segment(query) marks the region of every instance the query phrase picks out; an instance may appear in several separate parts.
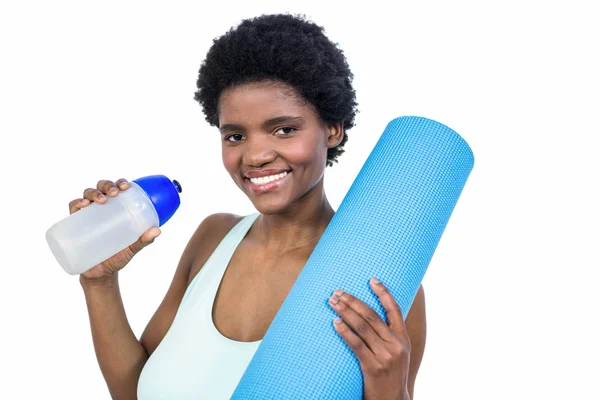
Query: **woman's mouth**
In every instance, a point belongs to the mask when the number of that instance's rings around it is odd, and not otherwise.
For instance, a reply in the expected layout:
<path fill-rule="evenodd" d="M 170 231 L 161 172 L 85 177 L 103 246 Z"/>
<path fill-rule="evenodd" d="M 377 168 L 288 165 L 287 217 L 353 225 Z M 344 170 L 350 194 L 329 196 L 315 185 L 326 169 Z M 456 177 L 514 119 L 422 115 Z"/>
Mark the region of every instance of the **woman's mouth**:
<path fill-rule="evenodd" d="M 244 181 L 253 192 L 259 194 L 269 192 L 275 190 L 285 182 L 291 173 L 291 171 L 278 174 L 257 178 L 244 178 Z"/>

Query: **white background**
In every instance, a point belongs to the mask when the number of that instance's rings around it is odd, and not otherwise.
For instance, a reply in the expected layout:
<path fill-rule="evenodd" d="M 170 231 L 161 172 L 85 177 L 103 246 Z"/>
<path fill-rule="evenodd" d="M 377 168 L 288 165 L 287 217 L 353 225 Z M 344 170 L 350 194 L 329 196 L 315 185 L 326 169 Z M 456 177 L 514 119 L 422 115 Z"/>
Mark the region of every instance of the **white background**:
<path fill-rule="evenodd" d="M 200 221 L 213 212 L 229 212 L 245 215 L 255 210 L 222 168 L 218 131 L 206 123 L 198 104 L 192 100 L 197 71 L 213 39 L 244 18 L 272 12 L 301 12 L 326 29 L 326 34 L 344 50 L 353 71 L 361 111 L 340 162 L 326 171 L 326 193 L 336 209 L 388 121 L 400 115 L 420 115 L 440 121 L 460 133 L 475 151 L 475 166 L 424 279 L 428 318 L 427 345 L 415 392 L 416 399 L 599 399 L 600 348 L 598 342 L 599 274 L 598 149 L 600 90 L 598 51 L 600 28 L 593 2 L 463 1 L 359 2 L 306 2 L 301 6 L 282 1 L 226 2 L 153 2 L 13 1 L 0 5 L 0 157 L 2 181 L 0 361 L 3 367 L 0 398 L 109 399 L 94 353 L 83 294 L 76 276 L 68 276 L 52 257 L 43 236 L 49 226 L 68 215 L 68 202 L 101 179 L 134 178 L 159 173 L 182 182 L 182 206 L 153 245 L 141 252 L 121 274 L 122 293 L 131 326 L 139 336 L 165 293 L 184 246 Z"/>

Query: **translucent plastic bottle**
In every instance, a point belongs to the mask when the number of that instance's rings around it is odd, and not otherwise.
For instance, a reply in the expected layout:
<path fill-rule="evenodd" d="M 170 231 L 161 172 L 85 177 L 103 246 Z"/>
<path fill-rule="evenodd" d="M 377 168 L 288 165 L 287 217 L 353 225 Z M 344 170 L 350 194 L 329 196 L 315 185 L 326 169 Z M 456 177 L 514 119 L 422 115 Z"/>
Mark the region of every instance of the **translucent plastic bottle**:
<path fill-rule="evenodd" d="M 56 223 L 46 232 L 46 239 L 55 258 L 66 272 L 72 275 L 80 274 L 88 270 L 136 242 L 143 233 L 152 227 L 159 227 L 169 220 L 178 208 L 180 204 L 181 185 L 175 180 L 171 181 L 165 175 L 154 175 L 137 179 L 130 183 L 130 188 L 121 192 L 115 197 L 107 196 L 108 201 L 103 204 L 93 203 Z"/>

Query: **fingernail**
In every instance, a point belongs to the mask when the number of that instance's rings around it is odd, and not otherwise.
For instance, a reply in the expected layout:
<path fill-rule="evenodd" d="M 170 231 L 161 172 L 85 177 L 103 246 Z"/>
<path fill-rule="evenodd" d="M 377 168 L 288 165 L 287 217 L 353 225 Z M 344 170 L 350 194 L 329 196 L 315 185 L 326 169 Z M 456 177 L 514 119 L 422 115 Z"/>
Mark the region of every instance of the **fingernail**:
<path fill-rule="evenodd" d="M 372 278 L 373 283 L 378 284 L 382 283 L 375 277 Z"/>
<path fill-rule="evenodd" d="M 106 198 L 106 196 L 102 194 L 99 194 L 98 197 L 99 200 L 102 200 Z"/>
<path fill-rule="evenodd" d="M 330 302 L 335 305 L 337 305 L 339 301 L 337 297 L 335 295 L 330 297 Z"/>
<path fill-rule="evenodd" d="M 120 184 L 121 185 L 125 185 L 130 184 L 126 181 L 122 181 Z"/>
<path fill-rule="evenodd" d="M 335 324 L 338 325 L 342 322 L 341 318 L 337 317 L 339 318 L 335 318 L 334 321 Z"/>
<path fill-rule="evenodd" d="M 111 187 L 109 190 L 110 195 L 111 194 L 115 194 L 119 192 L 118 191 L 115 187 Z"/>
<path fill-rule="evenodd" d="M 336 289 L 334 292 L 335 295 L 339 297 L 339 296 L 343 295 L 344 292 L 340 289 Z"/>

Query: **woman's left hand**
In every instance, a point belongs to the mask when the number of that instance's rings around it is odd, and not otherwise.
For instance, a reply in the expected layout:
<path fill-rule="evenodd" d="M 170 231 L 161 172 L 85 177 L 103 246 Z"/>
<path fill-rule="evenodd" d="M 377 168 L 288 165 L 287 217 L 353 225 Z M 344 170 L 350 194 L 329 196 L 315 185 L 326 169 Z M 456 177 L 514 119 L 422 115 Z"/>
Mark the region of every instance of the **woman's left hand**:
<path fill-rule="evenodd" d="M 400 307 L 386 287 L 375 278 L 371 278 L 370 284 L 372 289 L 378 297 L 387 314 L 389 325 L 371 308 L 361 301 L 350 294 L 337 289 L 329 300 L 330 305 L 342 317 L 334 319 L 334 327 L 354 353 L 359 360 L 364 380 L 364 386 L 363 399 L 368 400 L 410 400 L 407 387 L 410 355 L 410 340 L 407 333 Z"/>

